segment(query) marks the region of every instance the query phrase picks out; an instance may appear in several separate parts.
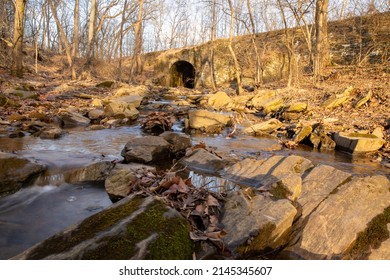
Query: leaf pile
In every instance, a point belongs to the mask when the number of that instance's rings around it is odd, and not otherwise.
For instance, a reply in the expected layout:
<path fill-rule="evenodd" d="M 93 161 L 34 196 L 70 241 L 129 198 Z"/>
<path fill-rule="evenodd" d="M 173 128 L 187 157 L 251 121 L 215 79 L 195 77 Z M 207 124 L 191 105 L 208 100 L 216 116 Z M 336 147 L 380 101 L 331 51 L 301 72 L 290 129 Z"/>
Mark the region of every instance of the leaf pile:
<path fill-rule="evenodd" d="M 211 250 L 212 253 L 219 252 L 229 253 L 221 238 L 227 233 L 222 230 L 219 222 L 221 218 L 221 212 L 224 200 L 223 195 L 209 191 L 205 188 L 198 188 L 192 185 L 191 178 L 183 179 L 174 172 L 167 172 L 164 177 L 150 171 L 146 172 L 141 172 L 138 177 L 138 184 L 139 188 L 132 188 L 132 191 L 141 190 L 150 195 L 157 195 L 163 198 L 167 204 L 181 213 L 188 221 L 191 227 L 190 232 L 190 238 L 194 241 L 201 241 L 203 250 Z"/>
<path fill-rule="evenodd" d="M 146 118 L 140 121 L 141 125 L 141 128 L 146 132 L 152 133 L 155 134 L 159 134 L 165 131 L 167 131 L 171 130 L 173 124 L 176 120 L 175 116 L 169 113 L 163 112 L 154 112 L 149 114 Z"/>

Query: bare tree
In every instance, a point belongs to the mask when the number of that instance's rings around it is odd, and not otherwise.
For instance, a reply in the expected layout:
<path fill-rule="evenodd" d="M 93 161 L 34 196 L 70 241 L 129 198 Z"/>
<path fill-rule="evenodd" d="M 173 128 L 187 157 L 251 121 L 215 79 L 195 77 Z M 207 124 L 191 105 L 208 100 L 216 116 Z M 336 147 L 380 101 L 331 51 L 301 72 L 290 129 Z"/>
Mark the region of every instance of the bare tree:
<path fill-rule="evenodd" d="M 262 77 L 262 71 L 263 73 L 259 51 L 256 42 L 256 33 L 255 22 L 253 16 L 250 0 L 247 0 L 247 7 L 250 19 L 251 26 L 252 30 L 251 35 L 252 44 L 255 52 L 256 65 L 255 76 L 255 82 L 256 84 L 260 84 L 263 82 Z"/>
<path fill-rule="evenodd" d="M 71 70 L 71 76 L 73 80 L 77 78 L 76 72 L 74 64 L 74 59 L 72 55 L 71 48 L 66 35 L 61 24 L 59 19 L 57 13 L 55 6 L 53 4 L 52 0 L 48 0 L 48 2 L 54 18 L 56 22 L 57 28 L 59 31 L 62 43 L 64 44 L 67 58 L 70 70 Z"/>
<path fill-rule="evenodd" d="M 138 15 L 137 20 L 134 25 L 134 37 L 135 35 L 134 52 L 133 57 L 130 68 L 131 74 L 131 78 L 130 76 L 131 80 L 134 74 L 139 74 L 141 71 L 142 66 L 141 63 L 142 42 L 143 34 L 142 30 L 143 14 L 143 0 L 139 0 L 138 11 Z"/>
<path fill-rule="evenodd" d="M 80 14 L 79 10 L 80 6 L 80 0 L 75 0 L 74 13 L 74 26 L 72 44 L 72 55 L 73 57 L 77 57 L 79 53 L 79 22 Z"/>
<path fill-rule="evenodd" d="M 330 54 L 328 37 L 327 22 L 328 8 L 329 4 L 329 0 L 317 0 L 316 4 L 315 21 L 315 26 L 316 36 L 314 50 L 314 59 L 313 70 L 314 76 L 313 81 L 315 84 L 318 83 L 324 67 L 328 65 L 330 61 Z"/>
<path fill-rule="evenodd" d="M 234 68 L 236 77 L 237 87 L 237 94 L 241 94 L 243 90 L 242 91 L 241 76 L 241 72 L 237 57 L 233 48 L 233 39 L 234 25 L 235 15 L 234 8 L 232 2 L 232 0 L 228 0 L 228 2 L 230 10 L 230 22 L 229 41 L 229 45 L 228 45 L 230 53 L 234 62 Z"/>
<path fill-rule="evenodd" d="M 94 40 L 96 32 L 96 21 L 97 5 L 96 0 L 91 0 L 90 14 L 88 28 L 88 33 L 87 52 L 87 65 L 91 64 L 92 60 L 94 56 Z"/>
<path fill-rule="evenodd" d="M 23 77 L 23 48 L 24 42 L 23 44 L 24 30 L 24 22 L 25 8 L 27 0 L 16 0 L 14 3 L 15 10 L 14 23 L 13 49 L 13 58 L 12 71 L 11 69 L 12 74 L 18 77 Z"/>

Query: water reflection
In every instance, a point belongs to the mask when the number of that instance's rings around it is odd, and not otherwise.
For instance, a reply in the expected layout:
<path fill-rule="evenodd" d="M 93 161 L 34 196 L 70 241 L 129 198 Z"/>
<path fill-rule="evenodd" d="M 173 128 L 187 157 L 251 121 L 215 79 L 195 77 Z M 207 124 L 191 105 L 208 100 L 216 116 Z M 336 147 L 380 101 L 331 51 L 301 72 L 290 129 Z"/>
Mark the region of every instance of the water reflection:
<path fill-rule="evenodd" d="M 191 178 L 191 181 L 194 186 L 200 188 L 205 188 L 211 191 L 220 193 L 224 193 L 229 191 L 238 190 L 239 186 L 230 181 L 227 180 L 220 177 L 210 176 L 190 171 L 189 176 L 187 177 Z"/>

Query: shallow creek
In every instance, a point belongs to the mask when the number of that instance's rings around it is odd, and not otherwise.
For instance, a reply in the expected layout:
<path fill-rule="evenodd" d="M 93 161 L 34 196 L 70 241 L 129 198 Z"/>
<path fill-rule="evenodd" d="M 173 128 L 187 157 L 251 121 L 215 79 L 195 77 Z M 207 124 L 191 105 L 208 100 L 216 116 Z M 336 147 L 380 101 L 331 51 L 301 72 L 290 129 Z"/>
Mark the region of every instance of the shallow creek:
<path fill-rule="evenodd" d="M 60 173 L 69 168 L 84 166 L 98 159 L 121 159 L 120 153 L 130 137 L 143 134 L 138 126 L 132 126 L 95 131 L 81 130 L 72 130 L 60 139 L 56 140 L 44 140 L 30 136 L 13 139 L 0 137 L 0 150 L 7 152 L 13 152 L 29 158 L 33 158 L 49 166 L 49 176 L 41 181 L 50 182 L 43 185 L 35 184 L 7 197 L 0 199 L 0 259 L 8 259 L 61 230 L 90 216 L 108 207 L 111 203 L 105 191 L 103 184 L 92 183 L 69 184 L 63 181 Z M 380 174 L 389 174 L 389 170 L 365 158 L 360 158 L 337 152 L 320 153 L 311 151 L 311 149 L 275 150 L 279 142 L 275 139 L 240 136 L 235 139 L 227 139 L 221 135 L 215 136 L 193 135 L 193 143 L 205 142 L 208 146 L 216 147 L 216 151 L 238 159 L 249 156 L 259 158 L 265 158 L 275 154 L 287 155 L 294 154 L 308 158 L 316 164 L 327 164 L 348 172 L 365 175 Z M 213 178 L 192 173 L 194 184 L 214 187 L 223 184 L 230 189 L 236 187 L 230 183 Z"/>

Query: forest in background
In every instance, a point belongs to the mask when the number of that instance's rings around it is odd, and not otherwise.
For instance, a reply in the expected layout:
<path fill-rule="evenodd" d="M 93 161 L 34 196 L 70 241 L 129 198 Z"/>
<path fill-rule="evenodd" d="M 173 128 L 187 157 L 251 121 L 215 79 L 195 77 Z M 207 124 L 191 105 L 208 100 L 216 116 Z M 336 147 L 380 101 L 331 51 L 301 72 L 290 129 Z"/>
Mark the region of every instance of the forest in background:
<path fill-rule="evenodd" d="M 315 36 L 322 34 L 315 28 L 323 28 L 322 33 L 327 34 L 326 25 L 328 21 L 389 11 L 389 0 L 216 0 L 97 0 L 76 0 L 72 1 L 54 0 L 5 0 L 0 3 L 0 66 L 7 69 L 12 65 L 14 75 L 21 76 L 23 67 L 23 48 L 28 47 L 35 50 L 37 61 L 42 50 L 66 55 L 72 78 L 76 78 L 77 72 L 74 68 L 75 61 L 81 59 L 85 68 L 91 67 L 95 61 L 118 61 L 118 68 L 121 73 L 123 57 L 132 57 L 129 67 L 131 76 L 142 71 L 141 55 L 148 52 L 196 45 L 221 38 L 231 38 L 237 36 L 297 27 L 303 29 L 308 49 L 312 56 L 311 61 L 314 74 L 318 76 L 321 68 L 314 65 L 327 64 L 326 36 L 322 39 Z M 286 49 L 293 48 L 294 41 L 286 39 Z M 320 18 L 321 7 L 327 7 L 322 12 L 326 17 Z M 239 66 L 237 61 L 235 66 L 239 81 Z M 230 48 L 231 55 L 235 56 L 234 49 Z M 321 63 L 317 60 L 321 56 Z"/>

